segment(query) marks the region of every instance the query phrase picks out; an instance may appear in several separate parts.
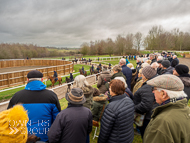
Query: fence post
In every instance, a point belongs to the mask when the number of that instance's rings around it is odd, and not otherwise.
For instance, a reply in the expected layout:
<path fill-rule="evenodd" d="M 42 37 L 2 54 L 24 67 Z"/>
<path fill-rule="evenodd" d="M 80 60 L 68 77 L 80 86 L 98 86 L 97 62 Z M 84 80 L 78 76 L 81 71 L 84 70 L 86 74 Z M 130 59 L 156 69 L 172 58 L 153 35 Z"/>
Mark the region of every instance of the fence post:
<path fill-rule="evenodd" d="M 10 81 L 9 74 L 7 74 L 8 83 L 8 87 L 10 87 Z"/>
<path fill-rule="evenodd" d="M 25 85 L 25 71 L 23 71 L 23 82 Z"/>

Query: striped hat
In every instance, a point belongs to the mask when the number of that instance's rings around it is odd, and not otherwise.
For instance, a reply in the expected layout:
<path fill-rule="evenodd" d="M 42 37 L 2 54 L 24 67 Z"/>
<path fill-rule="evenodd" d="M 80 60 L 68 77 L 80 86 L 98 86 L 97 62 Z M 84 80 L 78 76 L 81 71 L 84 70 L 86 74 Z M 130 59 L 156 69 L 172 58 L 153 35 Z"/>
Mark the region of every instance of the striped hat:
<path fill-rule="evenodd" d="M 177 76 L 169 74 L 164 74 L 166 75 L 161 75 L 154 78 L 148 81 L 147 80 L 147 84 L 152 86 L 155 87 L 164 89 L 174 91 L 183 91 L 184 87 L 184 85 L 180 78 L 177 77 Z"/>

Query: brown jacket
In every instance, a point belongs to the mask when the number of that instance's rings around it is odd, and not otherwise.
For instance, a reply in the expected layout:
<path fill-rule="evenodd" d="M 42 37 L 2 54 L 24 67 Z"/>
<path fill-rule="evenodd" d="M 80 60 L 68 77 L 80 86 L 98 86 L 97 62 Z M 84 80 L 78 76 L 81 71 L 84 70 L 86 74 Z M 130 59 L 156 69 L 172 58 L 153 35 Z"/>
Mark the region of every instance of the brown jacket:
<path fill-rule="evenodd" d="M 105 78 L 107 82 L 109 82 L 111 78 L 111 74 L 107 71 L 106 71 L 102 72 L 102 73 L 99 78 L 98 81 L 97 86 L 100 92 L 100 94 L 106 94 L 104 93 L 108 90 L 107 89 L 105 85 L 104 80 Z"/>

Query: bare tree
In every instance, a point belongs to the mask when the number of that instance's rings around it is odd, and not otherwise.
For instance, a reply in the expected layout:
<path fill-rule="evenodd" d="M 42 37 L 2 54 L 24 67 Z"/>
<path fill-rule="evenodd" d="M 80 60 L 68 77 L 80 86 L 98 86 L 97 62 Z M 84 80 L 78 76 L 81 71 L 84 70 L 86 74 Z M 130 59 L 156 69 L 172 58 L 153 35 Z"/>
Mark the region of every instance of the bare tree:
<path fill-rule="evenodd" d="M 136 48 L 139 52 L 140 50 L 140 49 L 142 38 L 142 33 L 141 32 L 137 32 L 134 37 L 135 38 L 135 42 Z"/>

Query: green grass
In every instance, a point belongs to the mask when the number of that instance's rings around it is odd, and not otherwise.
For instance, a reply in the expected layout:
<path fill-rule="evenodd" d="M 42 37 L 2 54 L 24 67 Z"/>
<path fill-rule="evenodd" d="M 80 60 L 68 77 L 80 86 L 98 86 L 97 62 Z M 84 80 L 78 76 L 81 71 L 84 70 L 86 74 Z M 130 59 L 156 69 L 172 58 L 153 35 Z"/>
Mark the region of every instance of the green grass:
<path fill-rule="evenodd" d="M 103 64 L 109 65 L 107 64 L 112 63 L 110 64 L 115 65 L 119 64 L 119 60 L 111 60 L 107 61 L 104 61 L 100 62 L 102 61 L 98 62 L 92 62 L 98 64 L 101 62 Z M 134 65 L 135 68 L 136 66 L 136 60 L 130 60 L 128 61 Z"/>
<path fill-rule="evenodd" d="M 67 108 L 68 104 L 68 101 L 64 98 L 60 100 L 59 100 L 61 107 L 62 110 Z M 93 141 L 93 137 L 95 130 L 95 128 L 94 125 L 91 133 L 90 136 L 90 143 L 97 143 L 97 139 L 99 138 L 95 138 Z M 134 138 L 133 143 L 142 143 L 142 140 L 140 135 L 134 135 Z M 94 88 L 97 88 L 97 84 L 91 86 Z M 98 128 L 97 134 L 99 134 L 99 130 L 100 131 Z"/>
<path fill-rule="evenodd" d="M 2 92 L 0 92 L 0 101 L 8 100 L 8 99 L 12 98 L 13 95 L 17 92 L 24 89 L 26 87 L 23 87 L 15 89 Z M 89 70 L 91 66 L 87 65 L 83 65 L 77 64 L 79 65 L 74 65 L 74 69 L 75 71 L 74 73 L 80 72 L 79 71 L 79 69 L 83 67 L 81 66 L 84 66 L 84 70 Z M 47 88 L 48 86 L 49 88 L 52 84 L 50 80 L 46 81 Z M 66 77 L 62 77 L 62 83 L 65 83 L 66 79 Z M 74 74 L 73 77 L 74 77 L 74 78 L 78 75 L 80 74 Z M 90 75 L 90 71 L 87 71 L 87 75 Z M 53 85 L 58 85 L 59 83 L 57 82 Z M 67 77 L 69 77 L 68 75 Z"/>

